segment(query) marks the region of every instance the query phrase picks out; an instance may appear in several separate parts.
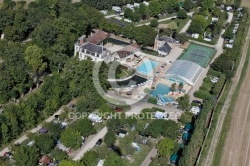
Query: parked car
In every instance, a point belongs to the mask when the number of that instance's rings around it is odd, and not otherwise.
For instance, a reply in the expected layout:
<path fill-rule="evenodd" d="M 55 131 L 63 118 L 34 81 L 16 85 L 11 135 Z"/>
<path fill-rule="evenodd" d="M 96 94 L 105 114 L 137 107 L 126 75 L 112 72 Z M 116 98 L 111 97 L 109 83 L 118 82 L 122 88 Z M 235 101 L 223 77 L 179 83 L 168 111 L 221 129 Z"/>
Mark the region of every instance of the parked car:
<path fill-rule="evenodd" d="M 201 101 L 197 100 L 193 100 L 192 103 L 201 104 Z"/>
<path fill-rule="evenodd" d="M 104 140 L 100 139 L 96 142 L 96 146 L 100 146 L 102 143 L 103 141 Z"/>

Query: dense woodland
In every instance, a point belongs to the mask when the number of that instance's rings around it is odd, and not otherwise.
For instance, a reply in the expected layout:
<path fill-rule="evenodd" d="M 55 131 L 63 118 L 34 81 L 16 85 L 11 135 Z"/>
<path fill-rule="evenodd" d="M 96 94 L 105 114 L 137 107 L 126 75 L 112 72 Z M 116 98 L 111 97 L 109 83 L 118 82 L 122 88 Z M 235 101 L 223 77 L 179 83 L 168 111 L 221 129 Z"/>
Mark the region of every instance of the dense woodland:
<path fill-rule="evenodd" d="M 5 40 L 0 41 L 0 56 L 1 60 L 0 69 L 0 101 L 3 105 L 3 112 L 0 116 L 0 124 L 1 128 L 0 137 L 0 144 L 2 145 L 14 139 L 24 131 L 33 127 L 42 120 L 55 112 L 61 105 L 65 104 L 75 97 L 86 95 L 86 103 L 91 103 L 87 106 L 92 107 L 93 111 L 97 107 L 96 102 L 103 102 L 95 90 L 92 79 L 92 70 L 95 62 L 87 61 L 80 61 L 76 58 L 72 58 L 74 43 L 80 35 L 89 33 L 92 28 L 98 27 L 99 21 L 104 18 L 98 11 L 81 3 L 74 4 L 67 0 L 54 1 L 46 0 L 40 0 L 30 3 L 26 8 L 25 3 L 21 2 L 16 3 L 9 0 L 5 0 L 0 11 L 0 31 L 5 33 Z M 101 68 L 100 79 L 105 90 L 108 86 L 106 79 L 107 67 L 103 64 Z M 26 43 L 27 39 L 32 41 Z"/>

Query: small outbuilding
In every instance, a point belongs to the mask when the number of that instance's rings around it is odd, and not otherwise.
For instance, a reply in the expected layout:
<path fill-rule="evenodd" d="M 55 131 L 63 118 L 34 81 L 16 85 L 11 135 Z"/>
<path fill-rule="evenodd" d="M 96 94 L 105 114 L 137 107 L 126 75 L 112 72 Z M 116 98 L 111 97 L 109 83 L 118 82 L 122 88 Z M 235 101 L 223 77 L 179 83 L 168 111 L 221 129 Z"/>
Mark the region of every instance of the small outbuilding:
<path fill-rule="evenodd" d="M 178 162 L 180 158 L 181 157 L 176 154 L 172 154 L 170 158 L 170 164 L 175 165 L 177 165 Z"/>
<path fill-rule="evenodd" d="M 124 138 L 128 133 L 128 132 L 122 129 L 121 128 L 117 134 L 119 137 Z"/>
<path fill-rule="evenodd" d="M 198 115 L 201 110 L 200 107 L 196 106 L 193 106 L 190 111 L 191 112 L 196 115 Z"/>
<path fill-rule="evenodd" d="M 42 157 L 39 161 L 39 165 L 50 165 L 51 164 L 53 160 L 50 158 L 46 156 L 42 156 Z"/>

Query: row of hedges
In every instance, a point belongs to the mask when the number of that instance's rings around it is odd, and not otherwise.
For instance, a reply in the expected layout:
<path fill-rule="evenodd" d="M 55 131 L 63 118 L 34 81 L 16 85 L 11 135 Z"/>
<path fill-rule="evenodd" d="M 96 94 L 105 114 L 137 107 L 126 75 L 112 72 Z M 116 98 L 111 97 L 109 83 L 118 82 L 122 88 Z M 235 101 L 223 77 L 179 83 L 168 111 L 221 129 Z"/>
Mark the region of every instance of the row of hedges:
<path fill-rule="evenodd" d="M 204 99 L 210 98 L 211 96 L 211 95 L 208 91 L 200 90 L 198 92 L 197 90 L 194 94 L 194 97 Z"/>
<path fill-rule="evenodd" d="M 179 162 L 179 166 L 190 166 L 195 164 L 198 154 L 203 142 L 204 138 L 205 137 L 207 128 L 206 123 L 207 117 L 213 108 L 215 104 L 215 102 L 213 98 L 209 98 L 203 101 L 203 108 L 197 119 L 195 123 L 195 129 L 192 136 L 190 141 L 188 145 L 184 148 L 183 153 L 184 154 L 181 158 Z"/>

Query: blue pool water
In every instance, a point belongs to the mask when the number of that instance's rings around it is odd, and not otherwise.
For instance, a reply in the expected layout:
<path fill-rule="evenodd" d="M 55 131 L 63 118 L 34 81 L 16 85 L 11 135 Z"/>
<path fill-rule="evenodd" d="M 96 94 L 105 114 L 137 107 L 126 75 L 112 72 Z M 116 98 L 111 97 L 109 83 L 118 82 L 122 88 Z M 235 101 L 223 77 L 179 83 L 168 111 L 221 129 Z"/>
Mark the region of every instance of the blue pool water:
<path fill-rule="evenodd" d="M 166 103 L 175 101 L 172 97 L 168 96 L 163 96 L 163 98 Z"/>
<path fill-rule="evenodd" d="M 141 65 L 137 67 L 137 71 L 144 74 L 149 74 L 159 63 L 155 61 L 149 60 L 147 59 L 146 61 L 145 59 Z"/>
<path fill-rule="evenodd" d="M 157 98 L 158 94 L 165 95 L 167 95 L 170 91 L 170 90 L 169 86 L 161 83 L 158 83 L 155 90 L 152 90 L 150 93 L 152 96 Z"/>

